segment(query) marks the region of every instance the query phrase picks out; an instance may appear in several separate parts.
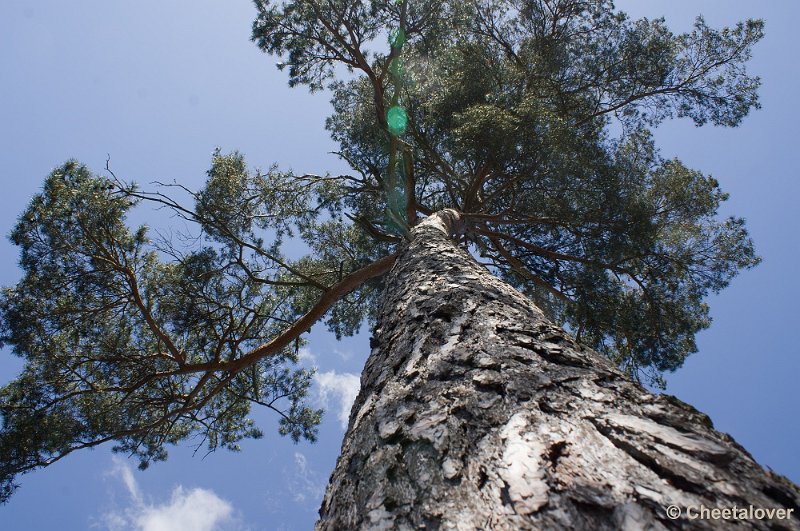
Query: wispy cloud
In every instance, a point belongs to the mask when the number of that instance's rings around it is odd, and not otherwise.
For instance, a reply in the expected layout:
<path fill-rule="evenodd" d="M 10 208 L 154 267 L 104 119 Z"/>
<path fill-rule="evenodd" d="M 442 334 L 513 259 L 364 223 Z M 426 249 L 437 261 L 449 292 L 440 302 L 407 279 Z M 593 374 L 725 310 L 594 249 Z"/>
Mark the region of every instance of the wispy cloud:
<path fill-rule="evenodd" d="M 340 373 L 333 370 L 322 372 L 317 372 L 314 376 L 314 381 L 317 386 L 317 399 L 320 406 L 326 410 L 334 410 L 342 428 L 346 430 L 351 409 L 360 389 L 360 378 L 357 374 L 345 372 Z M 307 367 L 319 370 L 317 357 L 308 347 L 301 347 L 298 354 L 301 363 Z M 350 357 L 349 353 L 335 349 L 332 351 L 344 360 Z"/>
<path fill-rule="evenodd" d="M 310 504 L 317 505 L 321 502 L 325 488 L 324 482 L 314 470 L 309 466 L 306 456 L 300 452 L 294 452 L 294 469 L 289 475 L 289 488 L 295 502 L 300 503 L 310 502 Z"/>
<path fill-rule="evenodd" d="M 333 352 L 333 353 L 337 355 L 341 358 L 342 361 L 348 361 L 353 357 L 353 353 L 351 351 L 347 350 L 342 350 L 335 348 L 334 347 Z"/>
<path fill-rule="evenodd" d="M 327 409 L 337 407 L 337 416 L 343 429 L 346 429 L 348 422 L 351 409 L 360 389 L 360 379 L 358 375 L 350 373 L 338 373 L 334 370 L 315 374 L 315 380 L 319 387 L 319 399 L 323 408 Z M 331 402 L 339 402 L 333 406 Z"/>
<path fill-rule="evenodd" d="M 130 501 L 127 507 L 104 514 L 96 526 L 113 531 L 212 531 L 224 529 L 233 529 L 238 527 L 233 515 L 233 506 L 210 490 L 198 488 L 187 489 L 179 485 L 173 490 L 170 500 L 161 504 L 153 503 L 146 499 L 138 485 L 131 469 L 124 460 L 114 456 L 114 466 L 110 474 L 123 482 L 127 491 Z"/>
<path fill-rule="evenodd" d="M 131 468 L 123 460 L 118 457 L 114 456 L 113 461 L 114 465 L 111 474 L 118 477 L 124 484 L 132 501 L 136 504 L 140 504 L 142 502 L 141 495 L 138 485 L 133 475 Z"/>
<path fill-rule="evenodd" d="M 300 362 L 310 367 L 317 367 L 317 357 L 313 354 L 309 348 L 305 347 L 301 347 L 298 352 L 298 357 Z"/>

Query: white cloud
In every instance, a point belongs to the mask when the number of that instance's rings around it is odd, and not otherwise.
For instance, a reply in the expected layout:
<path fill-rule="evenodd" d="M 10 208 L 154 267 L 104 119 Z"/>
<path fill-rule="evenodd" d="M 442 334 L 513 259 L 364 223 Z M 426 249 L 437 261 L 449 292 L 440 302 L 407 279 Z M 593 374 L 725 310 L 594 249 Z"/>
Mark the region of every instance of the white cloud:
<path fill-rule="evenodd" d="M 347 350 L 347 351 L 334 348 L 333 353 L 339 356 L 343 361 L 347 361 L 351 359 L 353 357 L 353 353 L 351 351 Z"/>
<path fill-rule="evenodd" d="M 317 367 L 317 359 L 315 355 L 311 352 L 309 348 L 305 347 L 301 347 L 298 351 L 298 357 L 301 363 L 304 363 L 311 367 Z"/>
<path fill-rule="evenodd" d="M 114 466 L 111 475 L 117 475 L 123 481 L 130 497 L 137 504 L 141 503 L 141 494 L 139 490 L 138 485 L 134 477 L 131 469 L 125 462 L 125 461 L 115 456 L 113 459 Z"/>
<path fill-rule="evenodd" d="M 299 452 L 294 452 L 295 465 L 293 473 L 289 474 L 290 481 L 289 486 L 295 502 L 300 503 L 309 502 L 316 505 L 320 503 L 324 493 L 325 487 L 324 483 L 318 476 L 309 466 L 305 455 Z"/>
<path fill-rule="evenodd" d="M 329 408 L 330 402 L 334 400 L 338 401 L 338 410 L 337 415 L 343 429 L 346 429 L 348 422 L 351 409 L 360 389 L 360 376 L 350 373 L 338 373 L 334 371 L 328 371 L 314 375 L 319 388 L 319 399 L 323 408 Z"/>
<path fill-rule="evenodd" d="M 113 531 L 210 531 L 230 528 L 235 524 L 232 504 L 218 497 L 213 491 L 200 488 L 187 489 L 178 485 L 173 491 L 169 501 L 161 504 L 148 502 L 141 492 L 130 467 L 120 458 L 114 456 L 114 466 L 110 474 L 117 477 L 124 483 L 131 503 L 126 508 L 106 513 L 102 516 L 100 527 Z"/>
<path fill-rule="evenodd" d="M 173 491 L 170 503 L 158 506 L 141 506 L 135 521 L 135 529 L 143 531 L 211 531 L 218 528 L 218 524 L 230 520 L 233 509 L 229 503 L 217 497 L 215 493 L 209 490 L 195 488 L 187 491 L 183 487 L 179 486 Z"/>
<path fill-rule="evenodd" d="M 342 429 L 346 429 L 351 409 L 360 389 L 360 375 L 345 372 L 341 373 L 332 370 L 324 372 L 317 372 L 314 376 L 314 380 L 318 387 L 318 401 L 320 406 L 327 410 L 334 410 L 340 422 Z M 306 347 L 301 347 L 298 352 L 299 361 L 307 367 L 318 370 L 318 357 Z M 334 349 L 333 353 L 345 360 L 350 357 L 350 353 Z"/>

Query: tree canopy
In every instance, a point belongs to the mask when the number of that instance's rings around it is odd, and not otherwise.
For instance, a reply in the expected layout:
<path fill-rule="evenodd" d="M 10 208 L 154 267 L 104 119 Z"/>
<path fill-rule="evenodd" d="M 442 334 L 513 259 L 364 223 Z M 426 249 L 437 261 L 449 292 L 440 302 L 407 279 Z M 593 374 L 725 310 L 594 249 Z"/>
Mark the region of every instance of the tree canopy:
<path fill-rule="evenodd" d="M 352 174 L 299 175 L 277 169 L 250 171 L 240 153 L 214 154 L 205 187 L 194 192 L 174 184 L 147 191 L 108 172 L 98 176 L 74 160 L 55 169 L 22 215 L 10 238 L 21 250 L 22 280 L 0 296 L 0 335 L 26 363 L 21 375 L 0 391 L 0 498 L 9 498 L 17 475 L 49 464 L 75 450 L 114 440 L 117 450 L 137 455 L 143 465 L 166 457 L 165 445 L 198 435 L 209 448 L 237 448 L 237 441 L 262 434 L 248 417 L 252 403 L 276 410 L 282 434 L 314 440 L 321 413 L 305 404 L 312 373 L 295 365 L 302 334 L 321 317 L 339 336 L 355 333 L 378 301 L 381 280 L 418 218 L 448 207 L 460 211 L 467 222 L 462 242 L 491 270 L 535 300 L 557 322 L 571 330 L 581 342 L 609 356 L 633 377 L 661 385 L 661 373 L 676 369 L 695 348 L 695 334 L 710 324 L 705 296 L 724 288 L 738 271 L 759 263 L 741 218 L 718 219 L 717 210 L 726 196 L 715 179 L 660 154 L 649 131 L 665 119 L 686 117 L 698 124 L 736 126 L 758 102 L 758 81 L 744 67 L 763 31 L 763 22 L 751 20 L 717 31 L 698 18 L 691 32 L 675 36 L 661 19 L 632 21 L 606 0 L 509 0 L 431 1 L 257 0 L 252 40 L 288 70 L 289 84 L 331 90 L 333 111 L 326 124 Z M 129 210 L 143 203 L 169 209 L 192 228 L 184 232 L 161 233 L 126 223 Z M 286 257 L 285 241 L 300 238 L 309 251 L 299 260 Z"/>

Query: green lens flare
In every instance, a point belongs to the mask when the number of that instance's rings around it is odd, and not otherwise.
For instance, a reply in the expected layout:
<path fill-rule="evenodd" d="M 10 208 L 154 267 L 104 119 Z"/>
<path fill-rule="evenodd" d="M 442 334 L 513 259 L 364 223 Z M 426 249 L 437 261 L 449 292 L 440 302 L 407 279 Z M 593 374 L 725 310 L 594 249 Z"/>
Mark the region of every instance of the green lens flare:
<path fill-rule="evenodd" d="M 403 77 L 405 71 L 402 59 L 399 57 L 395 57 L 389 66 L 389 71 L 391 75 L 398 79 Z"/>
<path fill-rule="evenodd" d="M 406 41 L 406 35 L 402 28 L 396 28 L 390 32 L 389 37 L 389 43 L 392 48 L 402 49 L 403 46 Z"/>
<path fill-rule="evenodd" d="M 408 124 L 408 116 L 405 110 L 399 106 L 392 106 L 387 113 L 387 123 L 390 133 L 396 136 L 402 135 L 405 131 Z"/>

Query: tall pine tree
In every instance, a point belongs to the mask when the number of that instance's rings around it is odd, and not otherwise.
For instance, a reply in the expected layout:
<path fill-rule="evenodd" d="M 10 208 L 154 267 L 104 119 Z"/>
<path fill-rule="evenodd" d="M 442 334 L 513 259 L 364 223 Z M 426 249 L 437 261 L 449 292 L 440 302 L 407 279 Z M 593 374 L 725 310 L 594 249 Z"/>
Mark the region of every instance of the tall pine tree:
<path fill-rule="evenodd" d="M 279 3 L 257 0 L 253 37 L 263 51 L 279 56 L 292 84 L 333 91 L 333 112 L 326 125 L 353 171 L 348 175 L 298 175 L 277 170 L 251 172 L 239 153 L 215 153 L 205 187 L 182 204 L 163 191 L 144 191 L 112 175 L 98 176 L 73 160 L 52 172 L 11 235 L 20 249 L 24 278 L 1 296 L 2 340 L 27 361 L 21 375 L 1 391 L 0 476 L 7 499 L 18 475 L 54 462 L 75 450 L 114 440 L 117 450 L 138 455 L 143 466 L 166 457 L 165 445 L 199 434 L 213 450 L 262 433 L 247 417 L 252 403 L 276 410 L 282 434 L 313 440 L 321 414 L 304 403 L 312 375 L 295 365 L 302 334 L 321 318 L 339 335 L 352 334 L 367 316 L 374 327 L 374 344 L 341 458 L 324 505 L 321 528 L 454 525 L 463 513 L 455 493 L 484 504 L 473 525 L 517 526 L 599 522 L 608 529 L 640 522 L 669 524 L 658 504 L 740 500 L 797 507 L 797 488 L 767 473 L 689 407 L 647 394 L 635 381 L 662 384 L 662 372 L 676 369 L 695 348 L 695 334 L 710 324 L 704 297 L 725 287 L 736 273 L 759 262 L 741 218 L 718 219 L 717 210 L 726 197 L 715 180 L 659 153 L 648 130 L 669 117 L 688 117 L 697 124 L 736 126 L 757 103 L 757 81 L 744 66 L 763 31 L 759 20 L 715 31 L 699 17 L 692 32 L 674 36 L 661 20 L 630 20 L 606 0 L 385 1 L 302 0 Z M 195 245 L 181 246 L 125 224 L 126 212 L 141 202 L 167 207 L 199 229 Z M 294 261 L 281 252 L 285 238 L 302 238 L 309 255 Z M 614 455 L 613 470 L 604 471 L 602 455 Z M 457 430 L 466 430 L 460 447 L 452 446 Z"/>

